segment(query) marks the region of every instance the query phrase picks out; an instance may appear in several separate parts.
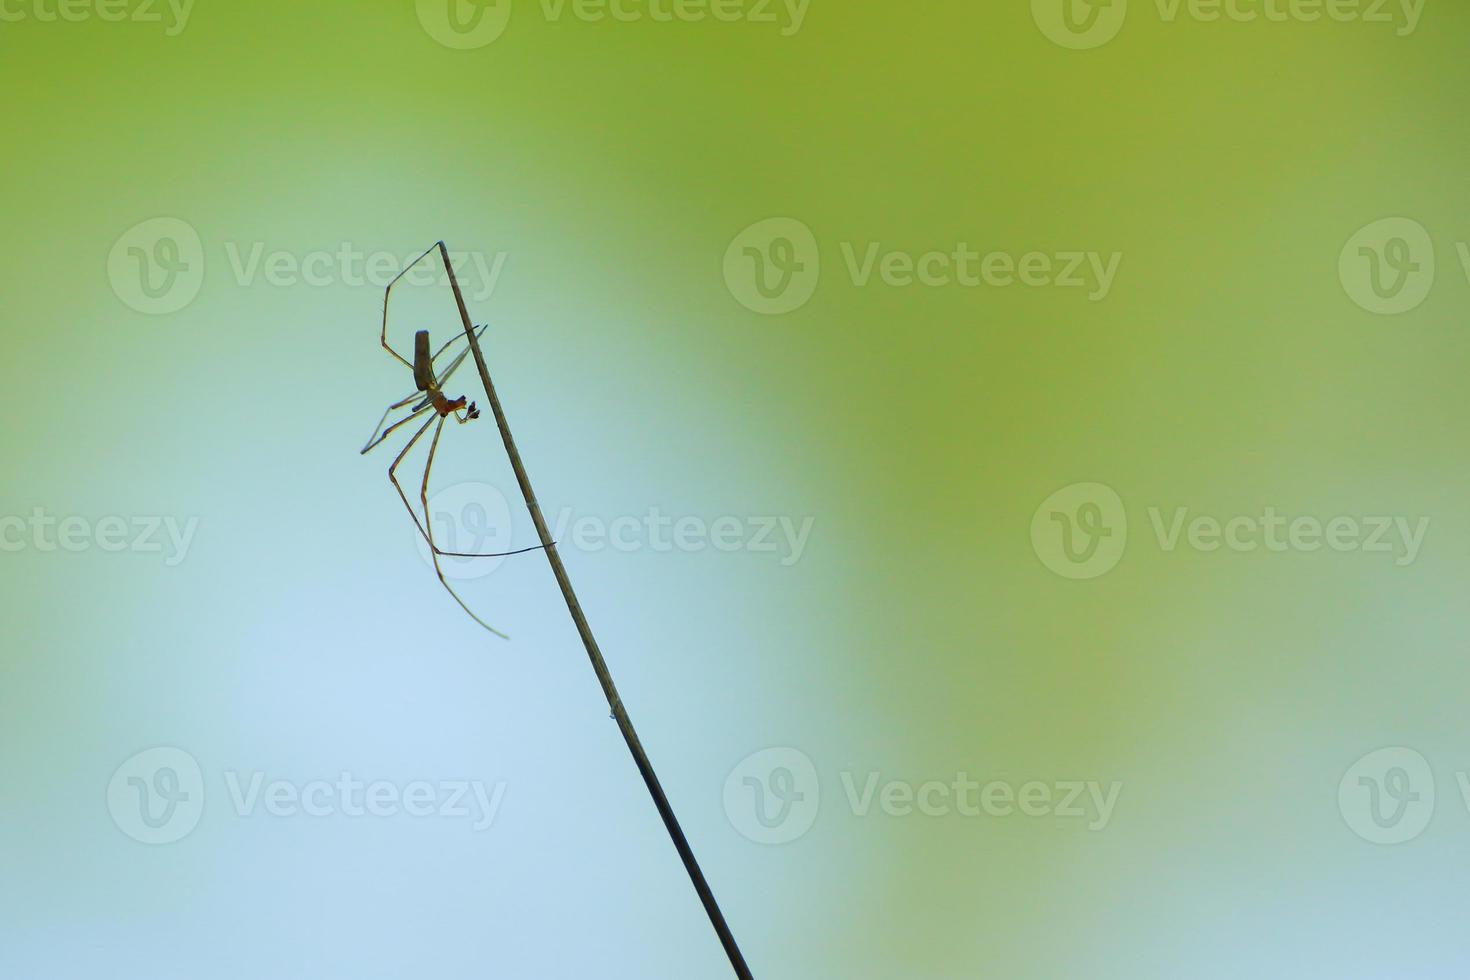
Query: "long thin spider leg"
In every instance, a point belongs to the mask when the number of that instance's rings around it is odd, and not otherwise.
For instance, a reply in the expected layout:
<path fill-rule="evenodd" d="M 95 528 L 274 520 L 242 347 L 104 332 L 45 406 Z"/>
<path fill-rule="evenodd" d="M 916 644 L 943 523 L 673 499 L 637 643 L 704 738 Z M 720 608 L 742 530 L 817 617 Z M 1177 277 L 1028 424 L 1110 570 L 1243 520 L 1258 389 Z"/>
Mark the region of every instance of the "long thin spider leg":
<path fill-rule="evenodd" d="M 445 557 L 472 558 L 507 557 L 542 550 L 543 546 L 539 545 L 500 553 L 468 553 L 446 552 L 438 548 L 411 504 L 396 476 L 398 468 L 435 419 L 431 416 L 412 436 L 389 467 L 388 475 L 421 535 L 435 554 Z M 399 425 L 405 423 L 411 419 L 404 419 Z M 437 433 L 435 443 L 437 446 Z"/>
<path fill-rule="evenodd" d="M 380 342 L 383 348 L 395 358 L 410 369 L 414 367 L 413 363 L 401 355 L 388 344 L 387 337 L 389 303 L 391 296 L 391 291 L 406 274 L 437 248 L 439 243 L 436 243 L 398 273 L 385 289 L 383 308 L 382 328 Z"/>
<path fill-rule="evenodd" d="M 441 388 L 467 358 L 470 353 L 470 349 L 467 344 L 464 350 L 460 352 L 444 371 L 439 376 L 438 380 Z M 440 354 L 456 341 L 464 339 L 463 334 L 458 334 L 441 348 Z M 487 324 L 479 327 L 476 333 L 477 339 L 483 335 L 489 324 Z M 434 357 L 437 359 L 438 353 Z"/>
<path fill-rule="evenodd" d="M 437 361 L 439 357 L 443 355 L 447 349 L 457 342 L 465 339 L 463 333 L 456 331 L 452 337 L 442 345 L 434 354 L 432 360 Z M 488 328 L 488 323 L 476 328 L 476 335 L 477 339 L 482 338 L 484 333 Z M 468 353 L 467 349 L 460 357 L 464 356 Z M 446 372 L 453 369 L 453 364 Z"/>
<path fill-rule="evenodd" d="M 366 454 L 383 442 L 398 428 L 415 418 L 431 406 L 420 391 L 411 395 L 387 408 L 368 441 L 360 451 L 360 454 Z M 392 412 L 408 405 L 418 399 L 424 403 L 415 408 L 412 413 L 384 429 L 384 424 Z"/>
<path fill-rule="evenodd" d="M 431 550 L 431 555 L 437 576 L 444 587 L 467 614 L 485 629 L 504 639 L 509 639 L 508 635 L 492 627 L 473 612 L 460 596 L 453 589 L 444 573 L 439 560 L 439 550 L 433 541 L 432 532 L 432 518 L 429 512 L 428 493 L 429 480 L 439 440 L 443 430 L 444 419 L 442 416 L 438 421 L 424 470 L 420 498 L 424 511 L 424 519 L 427 530 L 427 537 Z"/>

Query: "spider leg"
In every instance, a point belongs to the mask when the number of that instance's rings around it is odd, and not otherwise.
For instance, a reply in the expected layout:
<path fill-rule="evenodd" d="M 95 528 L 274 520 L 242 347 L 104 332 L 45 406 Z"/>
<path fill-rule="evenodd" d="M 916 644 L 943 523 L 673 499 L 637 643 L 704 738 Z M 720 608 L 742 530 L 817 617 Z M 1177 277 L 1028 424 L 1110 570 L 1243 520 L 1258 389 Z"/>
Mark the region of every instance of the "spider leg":
<path fill-rule="evenodd" d="M 452 587 L 445 575 L 439 561 L 439 550 L 433 541 L 432 532 L 432 519 L 429 512 L 428 493 L 429 480 L 438 443 L 443 430 L 444 418 L 440 417 L 430 448 L 424 471 L 420 497 L 424 512 L 424 519 L 427 530 L 426 536 L 431 548 L 431 555 L 437 576 L 444 587 L 467 614 L 485 629 L 504 639 L 510 639 L 507 635 L 491 626 L 474 613 Z"/>
<path fill-rule="evenodd" d="M 432 357 L 435 362 L 453 344 L 464 339 L 464 335 L 460 332 L 456 331 L 453 336 L 440 347 Z M 468 352 L 468 350 L 457 357 L 455 362 L 445 370 L 445 374 L 453 370 Z M 487 324 L 476 327 L 476 336 L 479 340 L 488 328 Z"/>
<path fill-rule="evenodd" d="M 436 555 L 444 557 L 471 558 L 506 557 L 542 550 L 540 545 L 499 553 L 469 553 L 447 552 L 438 548 L 411 504 L 396 476 L 397 470 L 412 449 L 432 424 L 437 420 L 442 427 L 443 420 L 430 416 L 409 440 L 389 467 L 388 473 L 390 480 L 397 491 L 421 535 Z M 423 412 L 421 411 L 395 425 L 402 425 Z M 434 444 L 437 446 L 437 432 Z M 432 465 L 432 449 L 430 463 Z"/>
<path fill-rule="evenodd" d="M 439 376 L 439 381 L 441 388 L 451 375 L 458 369 L 468 356 L 471 350 L 467 344 L 465 349 L 458 354 Z M 465 339 L 463 333 L 457 333 L 441 347 L 439 354 L 435 354 L 435 359 L 453 344 Z M 488 324 L 479 326 L 475 332 L 478 340 L 488 328 Z"/>
<path fill-rule="evenodd" d="M 360 451 L 360 454 L 366 454 L 386 440 L 397 429 L 416 418 L 431 406 L 420 391 L 415 393 L 391 405 L 387 408 L 368 441 Z M 408 415 L 384 429 L 384 424 L 392 412 L 408 405 L 416 400 L 422 400 L 423 404 L 419 405 Z"/>
<path fill-rule="evenodd" d="M 380 343 L 386 351 L 405 366 L 413 369 L 414 365 L 411 361 L 405 358 L 390 346 L 387 340 L 388 316 L 389 304 L 392 290 L 405 275 L 439 246 L 437 242 L 398 273 L 385 289 L 382 324 Z"/>

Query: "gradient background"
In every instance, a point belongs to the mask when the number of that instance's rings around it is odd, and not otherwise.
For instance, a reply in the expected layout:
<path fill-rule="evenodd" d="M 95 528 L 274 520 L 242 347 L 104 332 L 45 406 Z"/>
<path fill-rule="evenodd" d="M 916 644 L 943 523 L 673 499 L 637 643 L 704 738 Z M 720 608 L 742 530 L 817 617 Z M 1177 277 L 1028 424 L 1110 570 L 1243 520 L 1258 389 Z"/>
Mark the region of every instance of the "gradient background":
<path fill-rule="evenodd" d="M 1470 335 L 1456 242 L 1470 238 L 1470 145 L 1464 125 L 1470 11 L 1432 0 L 1411 37 L 1383 24 L 1166 21 L 1136 0 L 1117 39 L 1088 52 L 1053 45 L 1023 3 L 813 4 L 793 37 L 768 24 L 553 21 L 523 0 L 494 44 L 460 52 L 435 43 L 408 2 L 199 2 L 179 37 L 145 23 L 0 22 L 6 144 L 1 185 L 3 515 L 199 517 L 199 532 L 178 568 L 152 554 L 23 550 L 0 554 L 0 974 L 9 977 L 723 977 L 729 970 L 614 728 L 543 560 L 513 559 L 465 592 L 513 641 L 491 639 L 454 608 L 416 554 L 407 518 L 361 438 L 407 377 L 376 345 L 379 288 L 238 281 L 224 249 L 414 251 L 436 240 L 509 257 L 493 299 L 474 304 L 502 397 L 547 513 L 814 516 L 812 540 L 791 568 L 760 553 L 565 551 L 570 573 L 650 752 L 757 977 L 1464 977 L 1470 821 L 1454 776 L 1470 766 L 1466 720 Z M 487 833 L 456 820 L 238 817 L 219 787 L 227 769 L 285 779 L 505 780 L 505 805 Z M 1424 551 L 1406 568 L 1379 554 L 1162 552 L 1148 532 L 1148 506 L 1199 513 L 1430 516 Z M 897 249 L 1121 250 L 1124 262 L 1104 302 L 1064 289 L 855 286 L 842 271 L 840 244 Z M 853 815 L 839 777 L 1123 781 L 1107 830 L 1055 818 Z M 109 778 L 127 757 L 155 744 L 182 747 L 202 764 L 209 793 L 200 826 L 180 843 L 147 847 L 118 832 L 104 802 Z M 1338 808 L 1337 783 L 1360 756 L 1386 746 L 1412 746 L 1433 764 L 1440 800 L 1423 836 L 1395 847 L 1361 841 Z M 1030 519 L 1047 495 L 1079 480 L 1106 483 L 1127 503 L 1131 543 L 1119 567 L 1090 582 L 1054 576 L 1032 551 Z M 1430 229 L 1440 264 L 1429 300 L 1399 317 L 1364 312 L 1338 282 L 1338 252 L 1360 226 L 1402 214 Z M 824 267 L 812 301 L 786 316 L 759 316 L 735 302 L 720 272 L 725 248 L 746 225 L 779 214 L 813 229 Z M 766 847 L 740 835 L 722 805 L 724 779 L 746 755 L 773 745 L 800 749 L 820 773 L 820 816 L 800 840 Z M 162 214 L 186 220 L 202 237 L 207 274 L 197 299 L 170 316 L 135 313 L 109 284 L 108 251 L 136 223 Z M 447 433 L 443 477 L 512 485 L 490 420 Z"/>

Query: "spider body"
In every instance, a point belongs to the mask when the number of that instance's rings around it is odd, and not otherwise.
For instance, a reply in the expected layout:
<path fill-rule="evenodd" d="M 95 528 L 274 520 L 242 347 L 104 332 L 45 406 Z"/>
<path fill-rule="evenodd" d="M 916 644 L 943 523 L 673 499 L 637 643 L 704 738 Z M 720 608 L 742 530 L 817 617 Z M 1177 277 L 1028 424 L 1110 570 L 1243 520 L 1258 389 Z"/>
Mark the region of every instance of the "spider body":
<path fill-rule="evenodd" d="M 473 420 L 479 418 L 479 413 L 477 408 L 472 402 L 467 405 L 465 396 L 452 400 L 447 399 L 442 393 L 436 391 L 430 393 L 430 400 L 440 418 L 444 418 L 453 413 L 461 411 L 466 411 L 466 420 Z"/>
<path fill-rule="evenodd" d="M 465 421 L 479 418 L 478 408 L 464 396 L 452 400 L 444 395 L 433 368 L 434 355 L 431 351 L 429 330 L 420 330 L 415 334 L 415 354 L 413 366 L 414 379 L 419 391 L 427 393 L 426 404 L 431 404 L 440 419 L 463 410 L 466 414 Z"/>

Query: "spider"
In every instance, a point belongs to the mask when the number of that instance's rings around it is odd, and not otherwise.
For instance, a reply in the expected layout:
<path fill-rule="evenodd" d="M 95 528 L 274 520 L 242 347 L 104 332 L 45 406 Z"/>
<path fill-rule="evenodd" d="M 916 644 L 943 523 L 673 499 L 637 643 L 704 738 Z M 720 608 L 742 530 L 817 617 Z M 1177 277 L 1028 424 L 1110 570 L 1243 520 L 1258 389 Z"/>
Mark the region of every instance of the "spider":
<path fill-rule="evenodd" d="M 481 627 L 504 639 L 510 638 L 480 618 L 455 591 L 446 577 L 439 561 L 441 557 L 469 558 L 510 556 L 540 550 L 540 545 L 507 552 L 481 554 L 443 551 L 435 544 L 428 501 L 428 486 L 436 452 L 446 420 L 451 416 L 462 425 L 479 418 L 480 414 L 475 404 L 462 395 L 452 399 L 444 393 L 443 386 L 471 353 L 468 345 L 450 360 L 440 373 L 437 369 L 439 359 L 463 336 L 457 335 L 431 354 L 430 331 L 421 329 L 415 333 L 414 356 L 411 362 L 398 353 L 387 341 L 388 309 L 393 288 L 415 266 L 432 252 L 432 248 L 403 269 L 388 285 L 385 291 L 383 319 L 380 343 L 389 354 L 411 370 L 416 388 L 414 392 L 388 406 L 370 438 L 360 452 L 365 455 L 388 439 L 393 433 L 425 416 L 423 423 L 414 433 L 388 468 L 388 475 L 421 535 L 428 544 L 438 580 L 464 611 Z M 420 488 L 423 517 L 422 522 L 397 478 L 398 467 L 432 425 L 434 430 Z M 391 413 L 412 406 L 409 414 L 384 428 Z M 476 340 L 483 336 L 487 324 L 475 328 Z"/>

